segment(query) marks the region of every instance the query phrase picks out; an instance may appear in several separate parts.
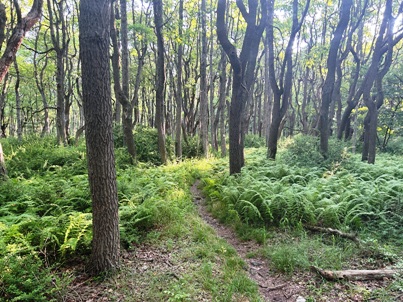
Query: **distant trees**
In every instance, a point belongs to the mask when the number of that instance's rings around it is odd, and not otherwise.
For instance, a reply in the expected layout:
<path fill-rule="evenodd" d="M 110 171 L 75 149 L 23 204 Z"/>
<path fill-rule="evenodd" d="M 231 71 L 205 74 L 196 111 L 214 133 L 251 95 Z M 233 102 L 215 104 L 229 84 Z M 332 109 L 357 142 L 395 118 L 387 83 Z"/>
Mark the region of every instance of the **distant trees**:
<path fill-rule="evenodd" d="M 375 127 L 376 117 L 384 104 L 391 104 L 389 94 L 384 94 L 383 79 L 388 77 L 389 70 L 401 69 L 401 1 L 361 0 L 323 1 L 312 0 L 298 1 L 251 0 L 245 1 L 180 1 L 176 2 L 115 0 L 112 5 L 110 62 L 112 71 L 111 92 L 114 122 L 118 127 L 130 157 L 135 160 L 136 152 L 133 133 L 137 127 L 144 126 L 158 129 L 162 162 L 172 159 L 170 142 L 174 141 L 176 158 L 180 160 L 187 152 L 206 155 L 210 147 L 216 152 L 226 154 L 226 142 L 230 145 L 230 173 L 239 173 L 244 163 L 243 149 L 245 137 L 251 134 L 262 137 L 266 142 L 269 158 L 276 158 L 278 139 L 300 133 L 319 136 L 321 153 L 326 157 L 328 140 L 333 136 L 359 144 L 364 150 L 363 159 L 372 162 L 377 145 L 382 147 L 400 134 L 392 131 L 387 135 Z M 71 0 L 47 1 L 44 18 L 39 27 L 28 21 L 33 30 L 25 39 L 16 64 L 8 65 L 12 70 L 0 89 L 0 118 L 2 135 L 56 134 L 59 143 L 66 144 L 74 131 L 77 137 L 84 131 L 84 119 L 81 83 L 81 63 L 78 53 L 78 2 Z M 11 47 L 14 37 L 21 35 L 21 30 L 11 31 L 23 21 L 18 5 L 6 12 L 4 4 L 0 9 L 0 42 L 9 40 L 11 44 L 2 43 L 3 50 Z M 35 12 L 42 1 L 36 0 L 28 16 L 39 19 Z M 391 11 L 383 25 L 386 7 Z M 387 139 L 376 140 L 378 134 Z"/>

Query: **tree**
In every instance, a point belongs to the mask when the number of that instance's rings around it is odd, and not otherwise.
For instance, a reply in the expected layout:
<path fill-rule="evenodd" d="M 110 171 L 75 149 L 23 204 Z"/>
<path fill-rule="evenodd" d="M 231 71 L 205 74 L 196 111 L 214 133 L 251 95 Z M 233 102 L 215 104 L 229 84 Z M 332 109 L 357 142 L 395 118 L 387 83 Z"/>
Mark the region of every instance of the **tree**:
<path fill-rule="evenodd" d="M 182 124 L 182 101 L 183 103 L 182 94 L 182 72 L 183 48 L 183 0 L 179 0 L 179 14 L 178 33 L 178 37 L 180 41 L 178 42 L 177 63 L 177 84 L 176 107 L 176 112 L 175 135 L 175 154 L 179 162 L 182 158 L 182 142 L 181 138 Z"/>
<path fill-rule="evenodd" d="M 206 0 L 201 0 L 201 8 L 200 12 L 201 18 L 201 44 L 200 67 L 200 127 L 201 129 L 200 134 L 204 156 L 208 158 L 208 147 L 209 149 L 208 140 L 208 109 L 207 86 L 207 44 L 206 21 Z"/>
<path fill-rule="evenodd" d="M 165 145 L 164 109 L 165 74 L 164 43 L 162 32 L 163 22 L 163 7 L 162 0 L 153 0 L 154 10 L 154 18 L 155 28 L 157 39 L 157 51 L 156 74 L 156 100 L 155 121 L 155 125 L 158 131 L 158 145 L 162 163 L 165 164 L 167 163 L 167 157 Z"/>
<path fill-rule="evenodd" d="M 280 132 L 280 126 L 284 118 L 288 108 L 292 85 L 293 75 L 293 67 L 292 52 L 294 41 L 298 32 L 299 32 L 308 10 L 310 4 L 310 0 L 307 1 L 300 20 L 298 20 L 298 0 L 293 0 L 292 25 L 290 36 L 284 53 L 284 57 L 281 63 L 280 69 L 280 73 L 277 80 L 275 69 L 274 38 L 274 26 L 273 22 L 274 14 L 274 4 L 275 0 L 269 0 L 269 13 L 268 22 L 269 22 L 267 35 L 269 58 L 269 79 L 273 95 L 272 118 L 269 131 L 268 148 L 268 158 L 275 159 L 277 151 L 277 144 Z"/>
<path fill-rule="evenodd" d="M 8 40 L 6 48 L 0 60 L 0 82 L 2 82 L 6 76 L 11 65 L 15 60 L 17 52 L 27 31 L 29 31 L 32 27 L 40 18 L 42 14 L 43 0 L 34 0 L 30 12 L 22 19 L 20 8 L 17 1 L 14 2 L 16 10 L 17 16 L 17 23 L 13 30 L 12 34 Z M 5 38 L 4 32 L 6 19 L 5 10 L 5 6 L 2 4 L 0 4 L 0 45 L 2 44 Z M 0 175 L 6 175 L 6 172 L 2 147 L 0 142 Z"/>
<path fill-rule="evenodd" d="M 12 34 L 8 40 L 6 48 L 0 60 L 0 81 L 1 83 L 8 72 L 11 65 L 14 61 L 16 57 L 16 54 L 21 45 L 22 41 L 26 34 L 39 20 L 42 14 L 43 0 L 34 0 L 31 9 L 27 15 L 22 19 L 20 8 L 17 1 L 14 1 L 15 6 L 17 15 L 17 23 L 13 30 Z M 0 25 L 0 29 L 4 28 L 2 23 Z M 0 18 L 0 23 L 4 20 Z"/>
<path fill-rule="evenodd" d="M 244 165 L 244 145 L 242 127 L 241 123 L 244 110 L 245 104 L 253 86 L 255 66 L 261 38 L 266 24 L 267 16 L 267 0 L 260 0 L 261 7 L 260 10 L 261 13 L 260 20 L 258 20 L 258 0 L 248 0 L 249 11 L 248 12 L 242 0 L 237 0 L 236 3 L 247 25 L 241 51 L 239 57 L 236 47 L 229 41 L 225 22 L 226 0 L 219 0 L 217 10 L 217 24 L 216 22 L 218 40 L 228 57 L 233 71 L 232 86 L 232 92 L 230 108 L 229 125 L 229 154 L 230 174 L 240 173 L 241 169 Z"/>
<path fill-rule="evenodd" d="M 56 118 L 57 140 L 59 144 L 66 144 L 68 137 L 67 138 L 65 103 L 65 90 L 66 72 L 65 68 L 69 39 L 67 39 L 67 27 L 65 18 L 66 14 L 65 6 L 66 6 L 65 0 L 57 1 L 47 0 L 48 11 L 50 24 L 51 41 L 52 41 L 54 51 L 56 52 L 56 64 L 57 72 L 56 70 L 57 109 Z"/>
<path fill-rule="evenodd" d="M 349 23 L 350 17 L 350 11 L 352 4 L 352 0 L 343 0 L 341 3 L 340 18 L 331 41 L 327 61 L 327 75 L 322 90 L 322 99 L 320 113 L 320 120 L 319 124 L 320 136 L 320 150 L 322 155 L 326 159 L 328 155 L 329 125 L 329 109 L 334 90 L 338 55 L 340 45 L 344 33 Z"/>
<path fill-rule="evenodd" d="M 93 219 L 93 230 L 92 253 L 89 265 L 90 272 L 96 274 L 117 269 L 119 265 L 120 237 L 119 232 L 118 202 L 112 126 L 112 109 L 109 64 L 109 51 L 111 0 L 81 0 L 80 5 L 79 30 L 80 54 L 82 65 L 82 90 L 84 111 L 86 126 L 86 135 L 88 174 L 92 199 Z"/>
<path fill-rule="evenodd" d="M 113 52 L 111 57 L 113 74 L 115 96 L 117 100 L 123 107 L 123 117 L 122 121 L 124 140 L 132 161 L 136 161 L 136 149 L 133 134 L 133 111 L 132 104 L 129 100 L 129 73 L 128 44 L 126 0 L 121 0 L 121 28 L 122 46 L 121 44 L 122 52 L 122 63 L 120 68 L 120 55 L 118 40 L 117 30 L 115 27 L 115 13 L 111 9 L 111 37 L 113 49 Z M 122 85 L 121 80 L 120 69 L 122 70 Z"/>

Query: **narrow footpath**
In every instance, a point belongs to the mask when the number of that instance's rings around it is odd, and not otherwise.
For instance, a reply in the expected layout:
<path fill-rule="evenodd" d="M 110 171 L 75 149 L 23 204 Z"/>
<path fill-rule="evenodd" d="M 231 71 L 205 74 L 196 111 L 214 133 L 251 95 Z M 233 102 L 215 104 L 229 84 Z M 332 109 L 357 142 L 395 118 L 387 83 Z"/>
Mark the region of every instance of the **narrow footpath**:
<path fill-rule="evenodd" d="M 244 242 L 238 239 L 233 229 L 222 224 L 207 211 L 206 201 L 198 187 L 201 181 L 197 180 L 191 188 L 191 192 L 199 213 L 203 220 L 213 228 L 218 236 L 226 240 L 229 244 L 233 246 L 236 251 L 246 264 L 249 277 L 258 284 L 260 293 L 264 301 L 288 302 L 289 301 L 306 301 L 302 298 L 304 290 L 303 286 L 271 270 L 268 260 L 258 256 L 249 256 L 257 253 L 253 253 L 263 247 L 255 242 L 250 241 Z"/>

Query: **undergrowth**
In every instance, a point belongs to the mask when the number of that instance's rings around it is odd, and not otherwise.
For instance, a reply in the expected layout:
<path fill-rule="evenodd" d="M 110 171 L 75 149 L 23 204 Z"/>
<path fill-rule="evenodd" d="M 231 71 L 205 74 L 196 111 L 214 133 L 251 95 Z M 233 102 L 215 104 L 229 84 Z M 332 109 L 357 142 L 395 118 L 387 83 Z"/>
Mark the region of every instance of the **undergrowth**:
<path fill-rule="evenodd" d="M 383 154 L 378 155 L 376 165 L 371 165 L 361 162 L 358 156 L 349 155 L 344 146 L 335 146 L 330 144 L 330 158 L 325 162 L 321 162 L 320 155 L 316 150 L 316 139 L 298 137 L 295 141 L 282 142 L 288 148 L 280 150 L 278 159 L 274 161 L 266 160 L 266 149 L 249 149 L 246 156 L 246 164 L 240 175 L 229 176 L 225 165 L 216 165 L 215 173 L 203 179 L 204 191 L 209 198 L 209 207 L 213 214 L 223 222 L 232 225 L 241 238 L 255 240 L 269 247 L 263 251 L 264 256 L 268 257 L 274 268 L 283 273 L 291 274 L 298 270 L 307 271 L 313 265 L 329 269 L 343 269 L 354 263 L 356 254 L 364 253 L 358 262 L 363 266 L 384 265 L 395 265 L 402 257 L 400 247 L 403 242 L 403 168 L 401 158 Z M 359 248 L 352 242 L 332 236 L 310 234 L 303 226 L 315 226 L 335 228 L 345 232 L 358 234 L 364 244 Z"/>
<path fill-rule="evenodd" d="M 0 185 L 0 300 L 13 301 L 55 301 L 64 299 L 72 275 L 60 273 L 68 270 L 70 263 L 85 262 L 89 254 L 92 237 L 92 225 L 91 203 L 86 166 L 85 146 L 82 141 L 78 146 L 58 147 L 54 138 L 41 139 L 33 137 L 21 142 L 11 139 L 2 141 L 9 175 Z M 194 271 L 185 272 L 178 282 L 172 282 L 160 296 L 154 296 L 155 292 L 150 292 L 150 300 L 159 299 L 173 301 L 187 301 L 201 291 L 217 291 L 214 295 L 219 296 L 225 291 L 226 301 L 232 301 L 234 295 L 248 296 L 250 301 L 258 301 L 257 287 L 244 275 L 242 264 L 237 262 L 235 253 L 223 253 L 228 247 L 221 249 L 213 245 L 206 247 L 206 243 L 215 238 L 212 232 L 200 232 L 207 229 L 197 218 L 189 188 L 196 178 L 208 175 L 212 168 L 208 161 L 198 160 L 187 160 L 182 163 L 156 167 L 153 163 L 139 163 L 135 166 L 131 165 L 125 148 L 117 148 L 116 159 L 122 250 L 131 251 L 144 242 L 157 246 L 165 241 L 190 242 L 188 247 L 199 250 L 201 258 L 199 267 Z M 208 266 L 218 258 L 239 263 L 223 269 L 224 275 L 216 276 L 219 286 L 207 285 Z M 180 285 L 197 276 L 198 280 L 192 283 L 197 287 L 192 290 L 187 286 Z M 245 288 L 233 284 L 241 281 Z M 200 289 L 197 284 L 205 284 L 206 288 Z M 221 247 L 225 245 L 221 242 L 215 244 Z"/>

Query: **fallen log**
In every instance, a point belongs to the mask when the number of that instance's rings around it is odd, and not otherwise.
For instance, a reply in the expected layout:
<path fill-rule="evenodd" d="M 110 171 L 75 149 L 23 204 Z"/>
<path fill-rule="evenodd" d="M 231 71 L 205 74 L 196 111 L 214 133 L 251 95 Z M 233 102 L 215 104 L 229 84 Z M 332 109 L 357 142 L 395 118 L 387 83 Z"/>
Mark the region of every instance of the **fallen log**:
<path fill-rule="evenodd" d="M 345 280 L 355 281 L 376 280 L 387 278 L 394 278 L 398 272 L 397 270 L 389 269 L 367 270 L 341 270 L 339 271 L 323 270 L 312 265 L 311 270 L 317 273 L 325 279 L 330 281 Z"/>
<path fill-rule="evenodd" d="M 355 242 L 359 245 L 360 244 L 360 240 L 358 239 L 357 234 L 353 233 L 346 233 L 339 230 L 330 228 L 326 228 L 315 226 L 305 225 L 304 227 L 309 230 L 313 231 L 326 233 L 330 234 L 337 235 L 343 238 L 349 239 Z"/>

